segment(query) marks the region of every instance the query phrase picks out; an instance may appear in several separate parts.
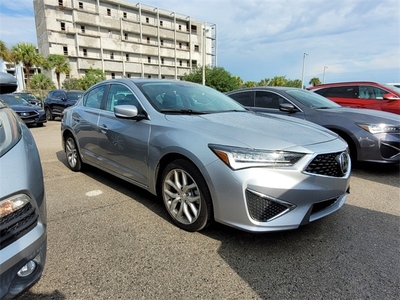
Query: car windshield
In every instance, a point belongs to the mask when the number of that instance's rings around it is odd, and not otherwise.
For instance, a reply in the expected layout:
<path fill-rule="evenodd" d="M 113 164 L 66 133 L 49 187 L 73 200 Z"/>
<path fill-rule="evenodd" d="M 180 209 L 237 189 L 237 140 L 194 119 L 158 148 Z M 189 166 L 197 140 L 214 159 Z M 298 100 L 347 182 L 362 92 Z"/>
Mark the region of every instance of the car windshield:
<path fill-rule="evenodd" d="M 17 95 L 1 95 L 0 99 L 1 99 L 10 106 L 15 105 L 29 106 L 31 104 L 23 98 Z"/>
<path fill-rule="evenodd" d="M 397 93 L 400 93 L 400 88 L 394 85 L 385 84 L 381 84 L 384 86 L 388 89 Z"/>
<path fill-rule="evenodd" d="M 246 111 L 246 109 L 238 103 L 229 97 L 209 87 L 180 81 L 174 82 L 158 82 L 151 82 L 137 83 L 137 85 L 148 100 L 157 110 L 166 113 L 183 113 L 188 114 L 209 113 L 233 111 Z"/>
<path fill-rule="evenodd" d="M 16 94 L 22 97 L 27 100 L 36 100 L 36 97 L 34 95 L 30 94 Z"/>
<path fill-rule="evenodd" d="M 294 98 L 302 104 L 307 107 L 317 109 L 325 109 L 341 107 L 340 105 L 316 93 L 310 91 L 298 89 L 294 89 L 292 90 L 288 90 L 285 92 Z"/>
<path fill-rule="evenodd" d="M 70 100 L 77 100 L 81 97 L 84 92 L 82 91 L 83 92 L 75 91 L 68 91 L 67 93 L 66 91 L 67 97 Z"/>

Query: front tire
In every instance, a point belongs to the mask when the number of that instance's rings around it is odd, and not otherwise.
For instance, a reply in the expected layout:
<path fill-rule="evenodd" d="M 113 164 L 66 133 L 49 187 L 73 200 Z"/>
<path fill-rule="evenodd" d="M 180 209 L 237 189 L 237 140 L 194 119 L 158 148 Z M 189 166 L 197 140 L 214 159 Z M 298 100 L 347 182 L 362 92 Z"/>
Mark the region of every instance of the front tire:
<path fill-rule="evenodd" d="M 54 120 L 54 118 L 50 109 L 48 107 L 45 109 L 46 119 L 49 121 Z"/>
<path fill-rule="evenodd" d="M 69 135 L 66 140 L 65 145 L 65 150 L 67 162 L 68 166 L 71 170 L 76 172 L 81 170 L 82 168 L 82 163 L 76 143 L 74 139 L 71 135 Z"/>
<path fill-rule="evenodd" d="M 206 183 L 203 177 L 197 168 L 189 161 L 183 159 L 179 159 L 170 163 L 165 169 L 162 174 L 161 181 L 161 191 L 164 204 L 174 223 L 179 227 L 187 231 L 193 232 L 202 230 L 212 222 L 213 213 L 211 197 Z"/>

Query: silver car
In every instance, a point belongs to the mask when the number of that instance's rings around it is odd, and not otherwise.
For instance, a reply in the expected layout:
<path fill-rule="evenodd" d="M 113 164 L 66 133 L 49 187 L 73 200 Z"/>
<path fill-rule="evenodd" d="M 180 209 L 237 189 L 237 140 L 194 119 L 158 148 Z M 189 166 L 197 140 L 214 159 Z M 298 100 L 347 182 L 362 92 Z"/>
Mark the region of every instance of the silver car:
<path fill-rule="evenodd" d="M 19 116 L 9 107 L 0 101 L 0 298 L 11 298 L 17 295 L 39 280 L 42 274 L 46 259 L 47 229 L 46 200 L 43 176 L 39 153 L 32 135 L 30 131 Z M 16 79 L 13 88 L 12 84 L 13 76 L 9 74 L 0 73 L 0 92 L 11 92 L 16 89 Z"/>
<path fill-rule="evenodd" d="M 187 231 L 198 231 L 215 221 L 240 229 L 253 232 L 263 232 L 293 229 L 326 216 L 338 210 L 345 202 L 349 192 L 349 181 L 351 166 L 346 143 L 333 132 L 309 122 L 285 117 L 261 115 L 249 111 L 229 97 L 211 88 L 189 82 L 147 79 L 112 79 L 97 84 L 88 89 L 75 106 L 65 109 L 61 126 L 63 147 L 69 168 L 77 172 L 87 163 L 145 189 L 162 198 L 167 211 L 176 225 Z"/>

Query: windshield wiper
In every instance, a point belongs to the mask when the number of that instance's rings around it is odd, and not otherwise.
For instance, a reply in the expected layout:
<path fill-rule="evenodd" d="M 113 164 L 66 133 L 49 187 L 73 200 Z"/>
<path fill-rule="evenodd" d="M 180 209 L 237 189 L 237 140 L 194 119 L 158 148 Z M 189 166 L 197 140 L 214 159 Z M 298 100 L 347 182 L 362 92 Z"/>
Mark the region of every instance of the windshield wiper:
<path fill-rule="evenodd" d="M 194 111 L 190 109 L 163 109 L 159 111 L 163 113 L 168 113 L 185 114 L 191 115 L 194 114 L 198 115 L 202 114 L 206 114 L 208 112 L 198 111 Z"/>

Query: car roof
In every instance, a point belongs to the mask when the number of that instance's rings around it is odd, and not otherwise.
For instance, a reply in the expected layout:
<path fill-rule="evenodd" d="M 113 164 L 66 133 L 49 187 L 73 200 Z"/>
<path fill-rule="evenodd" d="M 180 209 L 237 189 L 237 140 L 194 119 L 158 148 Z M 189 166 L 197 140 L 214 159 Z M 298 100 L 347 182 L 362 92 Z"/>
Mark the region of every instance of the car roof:
<path fill-rule="evenodd" d="M 313 86 L 306 88 L 310 90 L 312 89 L 316 89 L 326 87 L 340 86 L 355 85 L 368 85 L 383 86 L 379 83 L 370 81 L 350 81 L 348 82 L 341 82 L 331 83 L 321 84 L 314 86 Z"/>

